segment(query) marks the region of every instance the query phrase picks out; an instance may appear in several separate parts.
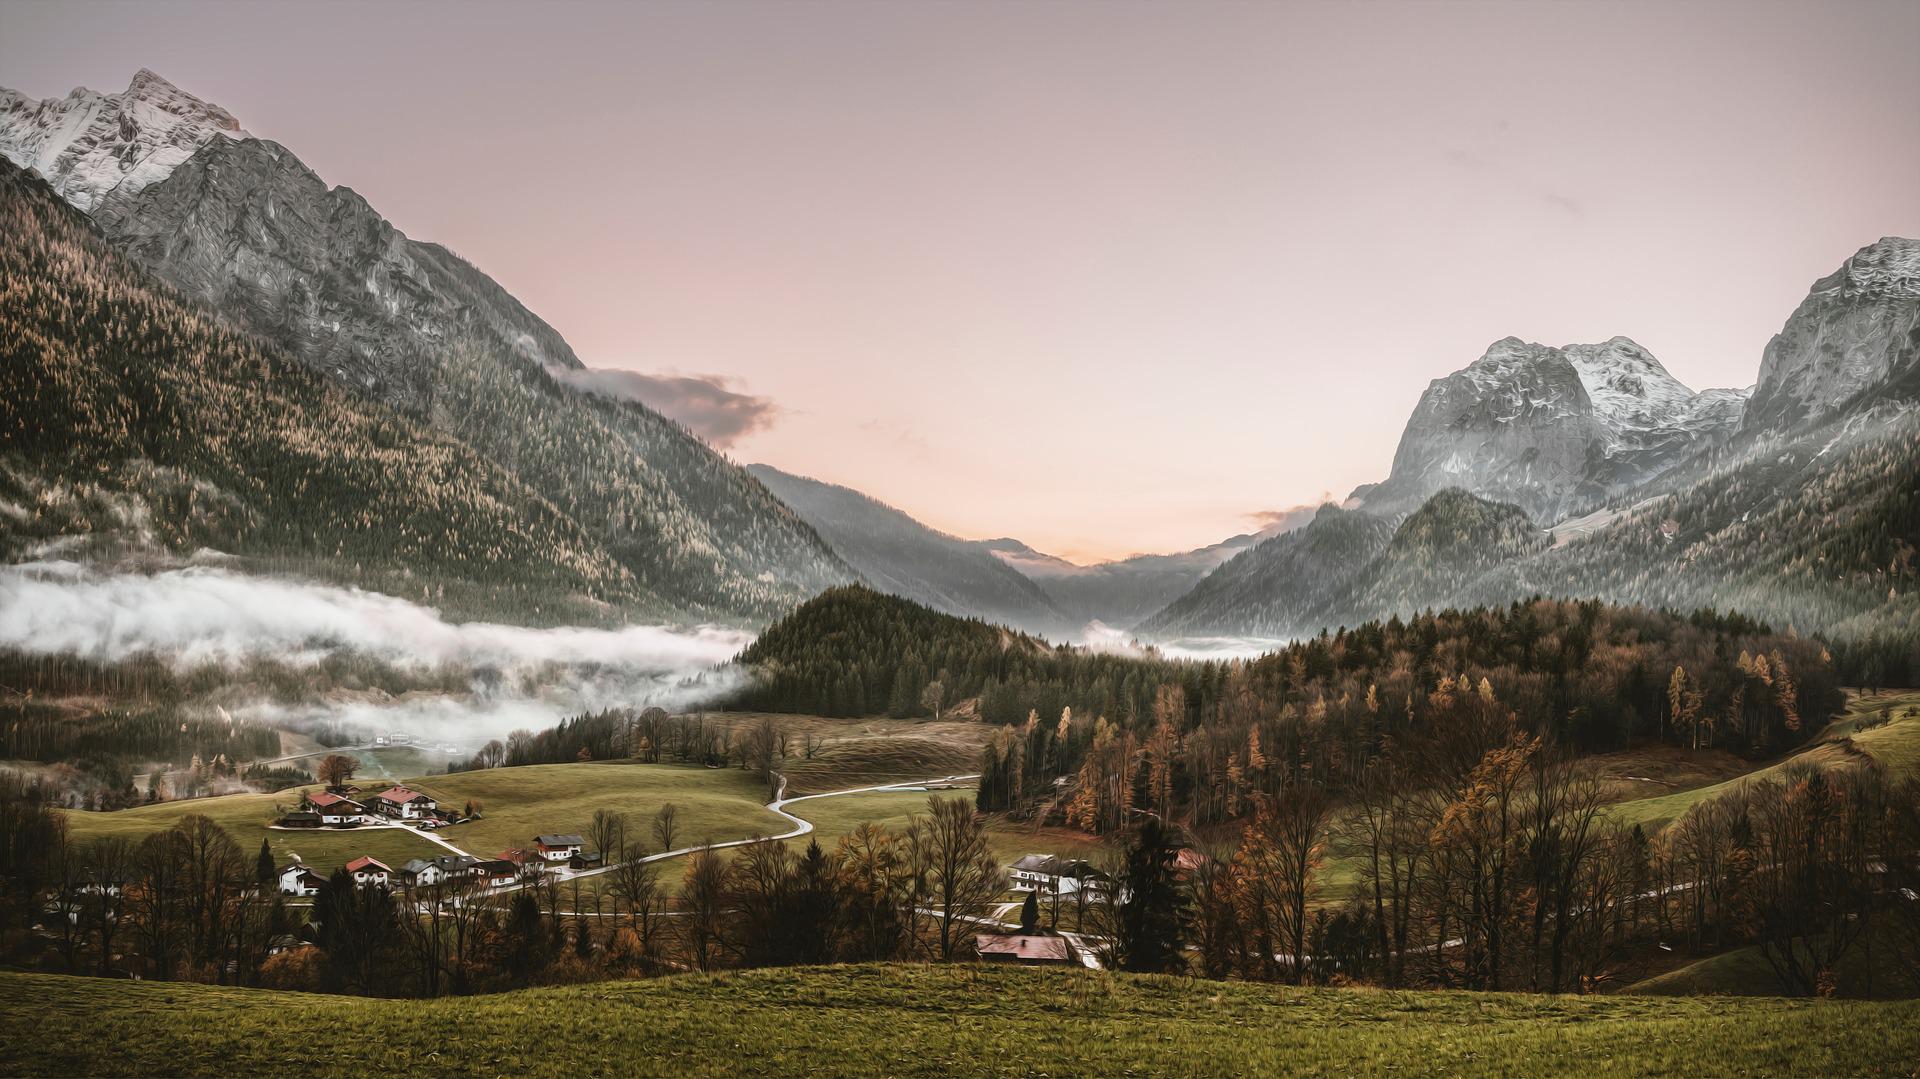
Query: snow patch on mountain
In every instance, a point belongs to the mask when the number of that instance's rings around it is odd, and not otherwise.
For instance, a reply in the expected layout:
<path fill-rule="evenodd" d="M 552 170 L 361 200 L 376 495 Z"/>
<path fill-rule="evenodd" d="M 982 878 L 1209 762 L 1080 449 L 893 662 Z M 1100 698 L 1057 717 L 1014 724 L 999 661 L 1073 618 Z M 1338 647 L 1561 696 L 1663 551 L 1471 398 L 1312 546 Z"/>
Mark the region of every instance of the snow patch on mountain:
<path fill-rule="evenodd" d="M 0 88 L 0 154 L 21 167 L 36 170 L 66 201 L 87 212 L 111 191 L 135 192 L 162 180 L 209 141 L 218 137 L 247 138 L 236 118 L 223 109 L 192 96 L 151 71 L 142 68 L 122 94 L 108 94 L 77 87 L 64 98 L 37 100 L 10 89 Z"/>

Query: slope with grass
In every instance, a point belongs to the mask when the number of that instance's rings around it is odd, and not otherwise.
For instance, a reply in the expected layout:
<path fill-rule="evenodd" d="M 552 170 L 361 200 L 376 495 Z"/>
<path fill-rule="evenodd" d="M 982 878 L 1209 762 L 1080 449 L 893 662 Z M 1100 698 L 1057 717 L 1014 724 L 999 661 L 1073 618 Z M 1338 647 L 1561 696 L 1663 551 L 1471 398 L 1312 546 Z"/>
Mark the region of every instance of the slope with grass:
<path fill-rule="evenodd" d="M 482 858 L 512 847 L 528 847 L 540 833 L 586 833 L 595 811 L 603 808 L 624 813 L 644 829 L 661 806 L 671 802 L 677 809 L 678 846 L 785 832 L 790 823 L 764 809 L 765 793 L 761 784 L 744 771 L 615 761 L 494 769 L 406 780 L 455 810 L 472 801 L 482 809 L 482 817 L 439 831 L 439 838 Z M 190 814 L 203 814 L 225 828 L 249 855 L 267 837 L 281 862 L 296 855 L 323 872 L 366 853 L 394 867 L 411 858 L 446 854 L 445 848 L 407 829 L 382 827 L 348 829 L 286 830 L 269 826 L 316 784 L 270 794 L 241 794 L 177 801 L 112 812 L 68 811 L 66 816 L 71 834 L 81 841 L 115 834 L 136 840 L 175 825 Z M 650 831 L 635 838 L 652 843 Z"/>
<path fill-rule="evenodd" d="M 471 799 L 482 807 L 481 818 L 447 828 L 440 834 L 476 856 L 488 857 L 510 847 L 530 847 L 536 835 L 546 833 L 585 834 L 597 809 L 624 813 L 643 830 L 664 803 L 676 806 L 677 846 L 782 833 L 792 826 L 764 808 L 765 787 L 744 770 L 611 761 L 492 769 L 425 778 L 420 784 L 450 806 L 459 807 Z M 653 845 L 650 832 L 632 838 Z"/>
<path fill-rule="evenodd" d="M 317 1072 L 455 1075 L 761 1075 L 1266 1074 L 1767 1075 L 1906 1073 L 1920 1050 L 1920 1002 L 1889 1003 L 1548 997 L 1452 992 L 1391 993 L 1337 989 L 1304 990 L 1079 971 L 1045 971 L 969 966 L 861 966 L 781 969 L 524 991 L 448 1001 L 381 1001 L 182 984 L 131 983 L 0 973 L 0 1021 L 37 1036 L 0 1041 L 0 1074 L 231 1075 L 276 1069 L 292 1058 Z"/>
<path fill-rule="evenodd" d="M 393 868 L 414 857 L 434 857 L 446 851 L 408 829 L 390 828 L 287 830 L 268 827 L 284 810 L 298 805 L 302 790 L 319 789 L 312 786 L 268 794 L 249 793 L 173 801 L 109 812 L 65 811 L 69 833 L 78 843 L 116 835 L 137 842 L 150 834 L 171 828 L 193 814 L 204 815 L 225 829 L 249 857 L 266 838 L 281 865 L 297 857 L 323 874 L 361 855 L 370 855 Z"/>
<path fill-rule="evenodd" d="M 1813 744 L 1783 759 L 1722 781 L 1670 793 L 1620 802 L 1610 812 L 1622 824 L 1640 824 L 1651 829 L 1678 819 L 1691 807 L 1759 779 L 1778 777 L 1791 763 L 1808 763 L 1826 767 L 1845 767 L 1876 760 L 1895 778 L 1920 774 L 1920 691 L 1901 691 L 1850 697 L 1846 712 L 1830 724 Z M 1882 709 L 1887 709 L 1887 722 L 1877 722 Z"/>

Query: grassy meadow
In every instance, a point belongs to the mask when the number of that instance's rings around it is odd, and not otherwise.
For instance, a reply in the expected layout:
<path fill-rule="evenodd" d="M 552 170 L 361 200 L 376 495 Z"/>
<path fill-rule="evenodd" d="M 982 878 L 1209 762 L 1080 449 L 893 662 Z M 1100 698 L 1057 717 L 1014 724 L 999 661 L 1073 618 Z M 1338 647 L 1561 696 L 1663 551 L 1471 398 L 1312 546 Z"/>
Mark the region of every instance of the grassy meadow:
<path fill-rule="evenodd" d="M 585 833 L 595 811 L 603 808 L 626 814 L 644 830 L 638 838 L 653 847 L 647 824 L 664 803 L 676 805 L 677 846 L 784 832 L 792 825 L 763 807 L 767 799 L 764 786 L 745 771 L 623 761 L 606 761 L 494 769 L 420 778 L 417 784 L 449 805 L 460 806 L 471 799 L 481 805 L 482 818 L 442 829 L 440 836 L 478 856 L 490 856 L 508 848 L 529 846 L 537 833 Z"/>
<path fill-rule="evenodd" d="M 413 857 L 434 857 L 447 851 L 408 830 L 392 828 L 285 830 L 268 828 L 284 811 L 296 807 L 304 790 L 317 789 L 317 785 L 269 794 L 238 794 L 167 802 L 110 812 L 63 810 L 71 837 L 80 842 L 118 834 L 136 842 L 152 832 L 164 831 L 192 814 L 204 815 L 222 826 L 250 857 L 264 838 L 269 840 L 277 861 L 283 864 L 297 856 L 323 874 L 364 854 L 395 867 Z"/>
<path fill-rule="evenodd" d="M 0 1040 L 0 1074 L 229 1075 L 280 1070 L 290 1062 L 318 1074 L 527 1075 L 952 1075 L 1475 1074 L 1602 1077 L 1668 1074 L 1766 1076 L 1910 1074 L 1920 1056 L 1920 1004 L 1720 998 L 1582 997 L 1288 988 L 1083 971 L 896 965 L 775 969 L 530 990 L 457 1000 L 385 1001 L 182 984 L 138 983 L 0 973 L 0 1022 L 35 1036 Z"/>

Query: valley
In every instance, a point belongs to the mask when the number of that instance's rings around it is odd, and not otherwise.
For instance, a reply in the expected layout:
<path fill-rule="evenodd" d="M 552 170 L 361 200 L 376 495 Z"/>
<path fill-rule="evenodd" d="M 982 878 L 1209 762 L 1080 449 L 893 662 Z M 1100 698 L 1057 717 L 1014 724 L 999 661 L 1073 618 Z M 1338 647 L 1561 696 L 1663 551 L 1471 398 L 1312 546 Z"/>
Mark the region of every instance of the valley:
<path fill-rule="evenodd" d="M 1920 1060 L 1920 237 L 1911 188 L 1914 14 L 1896 5 L 1666 13 L 1607 4 L 1345 5 L 673 5 L 318 7 L 73 4 L 0 13 L 0 1022 L 0 1075 L 230 1075 L 270 1069 L 437 1075 L 1898 1075 Z M 125 89 L 52 91 L 72 70 Z"/>

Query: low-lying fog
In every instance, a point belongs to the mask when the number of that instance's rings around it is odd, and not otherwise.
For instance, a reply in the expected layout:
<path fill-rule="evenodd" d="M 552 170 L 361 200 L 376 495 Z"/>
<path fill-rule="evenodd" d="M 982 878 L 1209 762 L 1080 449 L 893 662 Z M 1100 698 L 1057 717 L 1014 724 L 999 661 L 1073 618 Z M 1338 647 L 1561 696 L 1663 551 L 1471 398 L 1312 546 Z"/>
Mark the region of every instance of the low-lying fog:
<path fill-rule="evenodd" d="M 714 627 L 528 628 L 497 624 L 448 622 L 432 609 L 377 593 L 285 579 L 252 577 L 221 568 L 193 567 L 150 573 L 112 571 L 70 562 L 47 561 L 0 567 L 0 647 L 36 655 L 69 655 L 108 664 L 151 655 L 182 671 L 215 663 L 240 668 L 265 661 L 308 670 L 340 656 L 362 657 L 389 668 L 433 675 L 437 685 L 465 685 L 453 692 L 384 693 L 321 688 L 314 698 L 295 702 L 260 699 L 229 704 L 233 716 L 300 728 L 331 722 L 370 734 L 400 732 L 419 740 L 472 746 L 516 728 L 538 729 L 580 712 L 618 706 L 694 708 L 732 687 L 740 675 L 725 664 L 752 639 L 747 633 Z"/>

